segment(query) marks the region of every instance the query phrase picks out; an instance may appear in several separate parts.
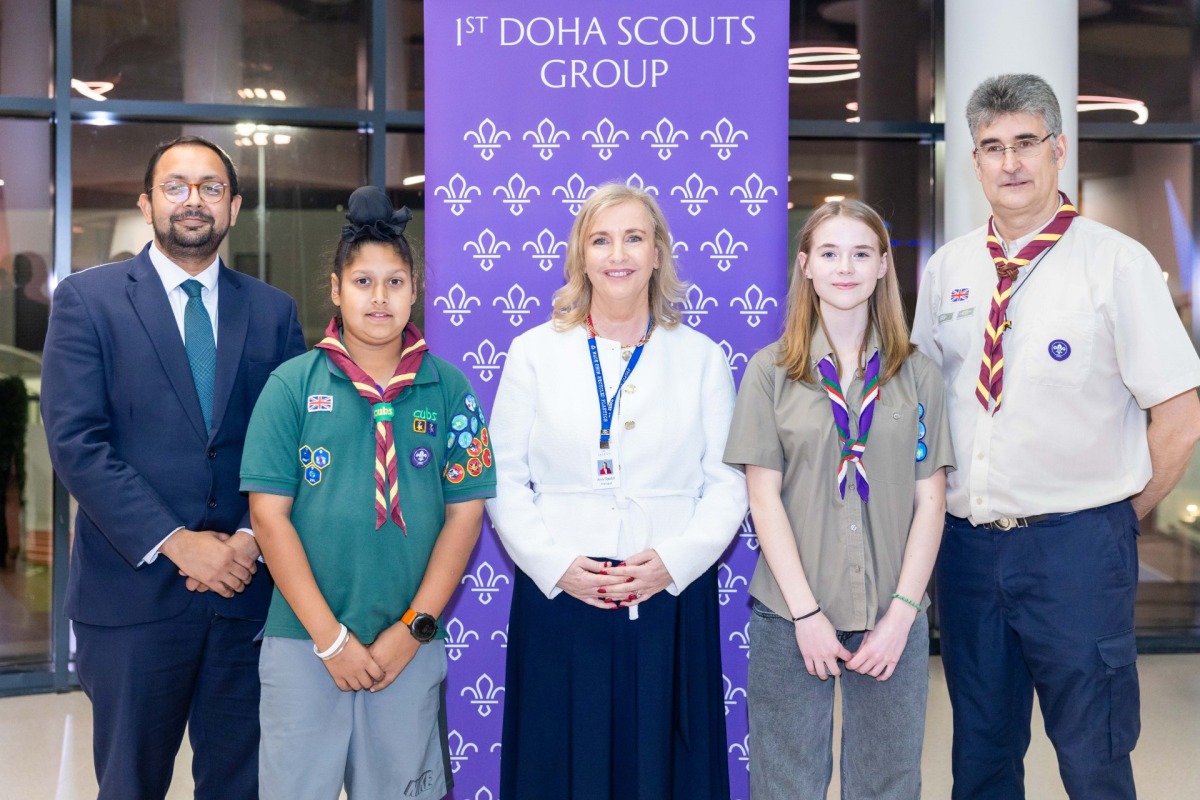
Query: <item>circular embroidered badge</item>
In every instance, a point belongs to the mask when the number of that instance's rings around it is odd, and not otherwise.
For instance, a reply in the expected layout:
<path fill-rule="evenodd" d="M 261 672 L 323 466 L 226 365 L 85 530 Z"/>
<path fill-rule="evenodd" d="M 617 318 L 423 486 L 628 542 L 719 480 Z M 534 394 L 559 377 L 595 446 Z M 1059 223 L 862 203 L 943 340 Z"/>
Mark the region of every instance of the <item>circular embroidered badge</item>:
<path fill-rule="evenodd" d="M 419 469 L 424 467 L 429 463 L 432 458 L 432 454 L 428 447 L 421 446 L 414 449 L 410 455 L 410 463 L 415 467 Z"/>
<path fill-rule="evenodd" d="M 1071 347 L 1069 343 L 1061 339 L 1057 339 L 1050 342 L 1048 349 L 1049 355 L 1055 360 L 1060 362 L 1066 360 L 1071 354 Z"/>

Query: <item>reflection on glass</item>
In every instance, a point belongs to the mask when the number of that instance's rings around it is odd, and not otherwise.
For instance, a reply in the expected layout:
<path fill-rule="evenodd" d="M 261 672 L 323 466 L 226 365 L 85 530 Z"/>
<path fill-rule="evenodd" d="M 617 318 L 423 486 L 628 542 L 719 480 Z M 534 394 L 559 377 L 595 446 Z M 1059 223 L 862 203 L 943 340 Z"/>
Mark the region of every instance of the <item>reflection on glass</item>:
<path fill-rule="evenodd" d="M 367 92 L 358 64 L 366 39 L 369 1 L 282 3 L 271 0 L 209 0 L 187 3 L 112 0 L 102 3 L 72 3 L 74 80 L 113 83 L 108 98 L 288 106 L 365 107 Z"/>
<path fill-rule="evenodd" d="M 49 125 L 42 121 L 0 120 L 0 671 L 47 662 L 50 652 L 53 478 L 38 407 L 41 355 L 49 315 L 51 284 L 51 226 L 49 186 Z"/>
<path fill-rule="evenodd" d="M 1148 248 L 1158 263 L 1182 321 L 1196 343 L 1200 330 L 1195 299 L 1200 277 L 1195 269 L 1197 256 L 1192 231 L 1198 229 L 1194 146 L 1187 144 L 1104 142 L 1081 142 L 1079 152 L 1080 212 L 1136 239 Z M 1194 457 L 1179 485 L 1142 521 L 1139 548 L 1140 583 L 1137 600 L 1136 619 L 1139 635 L 1194 635 L 1200 631 L 1200 491 L 1200 457 Z"/>
<path fill-rule="evenodd" d="M 1127 104 L 1112 103 L 1106 108 L 1081 112 L 1079 122 L 1115 122 L 1135 124 L 1142 113 L 1149 122 L 1193 121 L 1197 119 L 1192 82 L 1195 59 L 1197 17 L 1194 3 L 1162 2 L 1149 4 L 1081 3 L 1079 30 L 1079 94 L 1120 99 Z M 1128 103 L 1144 104 L 1143 113 Z"/>
<path fill-rule="evenodd" d="M 919 0 L 898 0 L 884 4 L 847 2 L 809 3 L 792 0 L 789 51 L 790 118 L 799 119 L 929 122 L 932 111 L 933 73 L 932 16 L 928 4 Z"/>

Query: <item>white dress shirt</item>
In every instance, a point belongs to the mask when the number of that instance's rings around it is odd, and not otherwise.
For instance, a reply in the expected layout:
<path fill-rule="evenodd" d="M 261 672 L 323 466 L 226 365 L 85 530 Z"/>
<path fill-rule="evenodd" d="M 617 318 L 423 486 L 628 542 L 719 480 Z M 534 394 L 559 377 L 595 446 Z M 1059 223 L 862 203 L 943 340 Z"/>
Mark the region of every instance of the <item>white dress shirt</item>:
<path fill-rule="evenodd" d="M 986 244 L 986 225 L 945 245 L 931 258 L 921 284 L 913 327 L 913 342 L 940 366 L 947 385 L 948 410 L 958 469 L 948 475 L 947 511 L 977 524 L 1000 518 L 1071 512 L 1124 500 L 1143 490 L 1151 475 L 1145 410 L 1200 385 L 1200 360 L 1181 322 L 1154 257 L 1138 242 L 1093 220 L 1077 216 L 1059 242 L 1029 266 L 1021 269 L 1006 313 L 1013 325 L 1004 336 L 1003 402 L 995 415 L 982 407 L 975 394 L 980 368 L 985 327 L 998 277 Z"/>

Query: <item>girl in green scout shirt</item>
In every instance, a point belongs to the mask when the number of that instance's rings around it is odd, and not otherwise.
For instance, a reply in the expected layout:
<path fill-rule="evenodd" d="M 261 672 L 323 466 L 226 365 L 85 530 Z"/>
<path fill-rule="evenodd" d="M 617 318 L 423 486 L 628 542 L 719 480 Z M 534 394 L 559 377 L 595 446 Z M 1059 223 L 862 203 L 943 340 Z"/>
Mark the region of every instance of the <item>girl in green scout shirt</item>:
<path fill-rule="evenodd" d="M 429 353 L 420 331 L 408 319 L 418 296 L 419 277 L 403 229 L 411 216 L 406 207 L 396 211 L 382 190 L 368 186 L 354 191 L 331 274 L 331 298 L 339 310 L 316 349 L 281 365 L 270 377 L 251 418 L 242 465 L 241 489 L 249 493 L 253 530 L 276 583 L 260 659 L 261 697 L 260 793 L 263 798 L 337 798 L 344 785 L 350 797 L 442 797 L 449 789 L 447 733 L 440 700 L 448 664 L 438 617 L 458 585 L 480 532 L 484 498 L 494 496 L 495 478 L 484 414 L 468 380 L 457 368 Z"/>
<path fill-rule="evenodd" d="M 761 554 L 750 588 L 755 601 L 751 621 L 747 699 L 749 708 L 751 793 L 756 800 L 825 797 L 831 777 L 834 677 L 841 676 L 843 718 L 842 797 L 878 800 L 918 800 L 928 678 L 928 630 L 925 591 L 940 543 L 944 517 L 945 468 L 953 465 L 939 369 L 910 344 L 885 228 L 879 216 L 862 202 L 829 202 L 813 212 L 802 231 L 783 338 L 751 359 L 740 387 L 724 460 L 744 467 Z"/>

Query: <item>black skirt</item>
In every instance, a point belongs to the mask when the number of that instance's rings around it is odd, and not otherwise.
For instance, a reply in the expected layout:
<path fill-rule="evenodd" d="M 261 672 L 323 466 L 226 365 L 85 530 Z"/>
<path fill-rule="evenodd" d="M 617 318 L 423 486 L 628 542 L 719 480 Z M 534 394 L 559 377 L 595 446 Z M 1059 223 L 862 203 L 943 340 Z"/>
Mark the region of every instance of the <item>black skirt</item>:
<path fill-rule="evenodd" d="M 677 597 L 662 591 L 640 605 L 638 620 L 630 620 L 628 611 L 594 609 L 563 592 L 550 601 L 519 568 L 515 576 L 508 639 L 500 787 L 500 800 L 727 800 L 730 795 L 727 758 L 715 565 Z"/>

